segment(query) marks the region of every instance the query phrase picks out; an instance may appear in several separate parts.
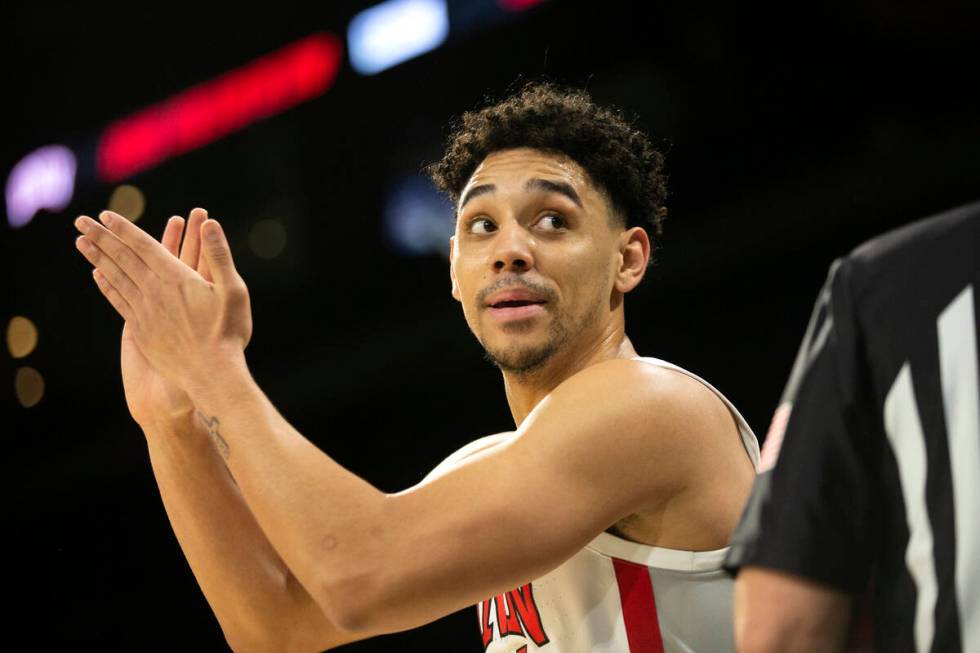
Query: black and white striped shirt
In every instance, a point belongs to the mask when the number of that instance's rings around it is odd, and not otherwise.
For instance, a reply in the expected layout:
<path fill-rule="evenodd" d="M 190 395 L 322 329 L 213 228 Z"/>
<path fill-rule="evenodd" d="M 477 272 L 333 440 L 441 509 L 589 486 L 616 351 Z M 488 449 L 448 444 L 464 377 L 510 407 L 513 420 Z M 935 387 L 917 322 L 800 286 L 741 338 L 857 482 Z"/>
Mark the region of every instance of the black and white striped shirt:
<path fill-rule="evenodd" d="M 876 646 L 881 651 L 980 651 L 980 434 L 978 401 L 977 294 L 980 285 L 976 252 L 980 243 L 980 207 L 978 203 L 926 219 L 874 239 L 832 265 L 763 451 L 760 473 L 725 563 L 730 570 L 747 565 L 777 569 L 818 581 L 858 594 L 872 581 Z"/>

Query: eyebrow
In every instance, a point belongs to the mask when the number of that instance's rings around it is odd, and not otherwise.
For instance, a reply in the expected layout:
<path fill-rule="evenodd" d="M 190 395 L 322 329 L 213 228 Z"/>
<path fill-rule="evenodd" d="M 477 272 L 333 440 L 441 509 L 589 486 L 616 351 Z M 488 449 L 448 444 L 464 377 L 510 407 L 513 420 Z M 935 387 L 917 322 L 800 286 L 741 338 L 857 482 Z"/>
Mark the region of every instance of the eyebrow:
<path fill-rule="evenodd" d="M 563 195 L 576 204 L 579 208 L 583 208 L 581 200 L 578 194 L 570 184 L 563 182 L 558 182 L 535 178 L 529 180 L 525 185 L 525 190 L 537 190 L 549 193 L 554 193 Z"/>
<path fill-rule="evenodd" d="M 476 186 L 468 190 L 461 199 L 458 211 L 461 211 L 470 200 L 481 195 L 494 192 L 496 190 L 496 186 L 492 184 L 486 184 L 484 185 Z"/>
<path fill-rule="evenodd" d="M 567 183 L 535 178 L 527 181 L 525 185 L 525 190 L 531 191 L 535 190 L 550 193 L 560 194 L 566 197 L 576 204 L 580 208 L 584 208 L 579 196 L 572 186 Z M 481 195 L 494 192 L 497 187 L 493 184 L 483 184 L 485 185 L 476 186 L 468 190 L 461 199 L 458 210 L 461 211 L 470 200 Z"/>

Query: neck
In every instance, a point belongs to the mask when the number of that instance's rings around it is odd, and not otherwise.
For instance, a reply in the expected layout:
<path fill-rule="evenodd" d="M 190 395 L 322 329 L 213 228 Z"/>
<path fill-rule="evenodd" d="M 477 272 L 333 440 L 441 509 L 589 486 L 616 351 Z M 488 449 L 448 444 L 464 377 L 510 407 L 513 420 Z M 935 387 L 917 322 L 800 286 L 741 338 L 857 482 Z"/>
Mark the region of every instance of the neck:
<path fill-rule="evenodd" d="M 594 364 L 617 358 L 631 358 L 638 355 L 620 325 L 592 342 L 591 346 L 583 348 L 567 347 L 565 352 L 557 352 L 550 361 L 538 371 L 529 374 L 503 373 L 506 396 L 515 424 L 519 427 L 536 405 L 564 381 L 578 372 Z"/>

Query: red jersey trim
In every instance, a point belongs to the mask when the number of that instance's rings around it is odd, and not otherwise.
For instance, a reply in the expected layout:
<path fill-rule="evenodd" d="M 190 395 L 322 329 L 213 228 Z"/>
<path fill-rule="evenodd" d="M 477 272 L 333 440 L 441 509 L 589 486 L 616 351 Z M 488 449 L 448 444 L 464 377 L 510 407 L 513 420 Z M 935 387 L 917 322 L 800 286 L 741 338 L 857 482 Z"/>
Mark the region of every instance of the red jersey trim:
<path fill-rule="evenodd" d="M 645 566 L 616 558 L 612 558 L 619 589 L 624 621 L 630 653 L 663 653 L 664 651 L 650 574 Z"/>

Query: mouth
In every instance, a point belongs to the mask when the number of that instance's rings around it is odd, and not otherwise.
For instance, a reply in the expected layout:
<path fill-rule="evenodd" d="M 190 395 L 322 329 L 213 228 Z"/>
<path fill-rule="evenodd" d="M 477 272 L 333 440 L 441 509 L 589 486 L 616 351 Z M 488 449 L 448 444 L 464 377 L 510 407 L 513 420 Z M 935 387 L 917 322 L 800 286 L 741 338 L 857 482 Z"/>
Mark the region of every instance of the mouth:
<path fill-rule="evenodd" d="M 502 321 L 507 321 L 531 318 L 545 313 L 544 304 L 547 303 L 543 301 L 525 300 L 505 300 L 489 305 L 488 310 L 491 316 Z"/>
<path fill-rule="evenodd" d="M 511 308 L 542 304 L 546 303 L 542 300 L 505 300 L 490 305 L 490 308 L 500 309 L 501 308 Z"/>

